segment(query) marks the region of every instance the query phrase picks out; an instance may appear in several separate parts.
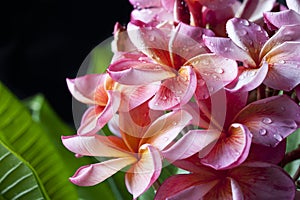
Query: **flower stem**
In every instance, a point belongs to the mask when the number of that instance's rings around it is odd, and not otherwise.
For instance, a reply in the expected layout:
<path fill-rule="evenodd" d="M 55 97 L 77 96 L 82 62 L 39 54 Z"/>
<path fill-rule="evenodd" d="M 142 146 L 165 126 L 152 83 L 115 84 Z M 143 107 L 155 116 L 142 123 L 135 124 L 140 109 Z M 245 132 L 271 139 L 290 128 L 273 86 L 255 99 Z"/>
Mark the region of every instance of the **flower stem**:
<path fill-rule="evenodd" d="M 156 193 L 161 184 L 159 181 L 160 180 L 156 180 L 152 185 L 153 188 L 155 193 Z"/>
<path fill-rule="evenodd" d="M 295 160 L 300 159 L 300 145 L 298 145 L 298 148 L 290 152 L 286 153 L 283 159 L 280 164 L 283 167 L 287 164 Z"/>

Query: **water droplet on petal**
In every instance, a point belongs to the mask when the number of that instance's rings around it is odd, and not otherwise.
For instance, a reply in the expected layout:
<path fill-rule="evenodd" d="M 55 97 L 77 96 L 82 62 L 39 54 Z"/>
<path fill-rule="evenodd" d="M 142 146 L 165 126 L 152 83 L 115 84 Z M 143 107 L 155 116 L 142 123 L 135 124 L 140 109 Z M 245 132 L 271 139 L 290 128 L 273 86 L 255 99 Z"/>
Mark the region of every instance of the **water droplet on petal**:
<path fill-rule="evenodd" d="M 243 30 L 241 30 L 238 32 L 240 36 L 245 36 L 247 33 L 247 31 L 242 29 Z"/>
<path fill-rule="evenodd" d="M 285 111 L 285 107 L 283 106 L 282 105 L 280 109 L 283 111 Z"/>
<path fill-rule="evenodd" d="M 150 41 L 154 41 L 155 39 L 155 38 L 152 34 L 149 38 Z"/>
<path fill-rule="evenodd" d="M 216 67 L 215 72 L 220 74 L 224 73 L 224 70 L 221 68 L 217 68 Z"/>
<path fill-rule="evenodd" d="M 267 134 L 267 130 L 265 129 L 260 129 L 259 132 L 260 135 L 265 136 Z"/>
<path fill-rule="evenodd" d="M 273 136 L 276 140 L 280 142 L 281 140 L 282 142 L 282 138 L 283 139 L 281 135 L 277 134 L 274 134 Z"/>
<path fill-rule="evenodd" d="M 240 21 L 240 23 L 246 26 L 249 26 L 251 24 L 246 20 L 244 19 Z"/>
<path fill-rule="evenodd" d="M 272 120 L 270 118 L 266 117 L 267 118 L 263 118 L 262 122 L 265 124 L 271 124 L 272 122 Z"/>
<path fill-rule="evenodd" d="M 284 60 L 280 60 L 279 63 L 281 64 L 285 64 L 285 61 Z"/>
<path fill-rule="evenodd" d="M 153 105 L 158 106 L 159 104 L 157 102 Z"/>
<path fill-rule="evenodd" d="M 175 126 L 177 125 L 177 122 L 174 121 L 172 124 Z"/>
<path fill-rule="evenodd" d="M 161 99 L 166 100 L 168 98 L 165 96 Z"/>

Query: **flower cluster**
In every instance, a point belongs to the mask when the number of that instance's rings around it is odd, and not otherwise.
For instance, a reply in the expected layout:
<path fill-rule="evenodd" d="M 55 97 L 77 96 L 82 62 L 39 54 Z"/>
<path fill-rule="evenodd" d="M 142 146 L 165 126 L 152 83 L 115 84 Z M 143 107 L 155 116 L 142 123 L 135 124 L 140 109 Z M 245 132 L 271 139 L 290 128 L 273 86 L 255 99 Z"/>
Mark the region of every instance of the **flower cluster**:
<path fill-rule="evenodd" d="M 165 161 L 190 173 L 170 176 L 157 189 L 155 196 L 156 200 L 171 199 L 294 199 L 296 188 L 293 180 L 280 165 L 286 150 L 286 138 L 300 127 L 300 55 L 300 2 L 296 0 L 287 0 L 285 6 L 273 0 L 243 1 L 229 0 L 129 0 L 133 7 L 130 22 L 124 26 L 116 22 L 112 47 L 113 57 L 105 72 L 100 74 L 89 74 L 72 79 L 67 79 L 67 85 L 74 98 L 88 106 L 76 135 L 62 137 L 63 145 L 78 156 L 93 156 L 102 158 L 101 162 L 81 167 L 69 180 L 75 184 L 82 186 L 90 186 L 100 183 L 120 170 L 126 170 L 125 181 L 127 188 L 135 200 L 152 186 L 158 180 Z M 110 129 L 111 135 L 100 134 L 100 130 L 106 126 Z"/>

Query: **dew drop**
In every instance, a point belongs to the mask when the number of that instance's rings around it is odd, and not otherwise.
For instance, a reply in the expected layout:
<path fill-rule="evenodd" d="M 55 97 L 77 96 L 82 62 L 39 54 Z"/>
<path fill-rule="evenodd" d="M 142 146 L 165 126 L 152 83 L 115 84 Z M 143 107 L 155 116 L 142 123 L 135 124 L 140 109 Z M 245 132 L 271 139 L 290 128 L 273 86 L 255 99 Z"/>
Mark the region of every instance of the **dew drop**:
<path fill-rule="evenodd" d="M 218 68 L 214 70 L 216 71 L 215 72 L 220 74 L 224 73 L 224 70 L 222 68 Z"/>
<path fill-rule="evenodd" d="M 272 122 L 272 120 L 270 118 L 266 117 L 267 118 L 263 118 L 262 122 L 265 124 L 271 124 Z"/>
<path fill-rule="evenodd" d="M 267 130 L 265 129 L 260 129 L 259 132 L 260 135 L 265 136 L 267 134 Z"/>
<path fill-rule="evenodd" d="M 285 61 L 284 60 L 280 60 L 279 63 L 281 64 L 285 64 Z"/>
<path fill-rule="evenodd" d="M 281 111 L 285 111 L 285 107 L 283 106 L 280 107 Z"/>
<path fill-rule="evenodd" d="M 197 60 L 192 63 L 192 64 L 196 65 L 199 64 L 199 60 Z"/>
<path fill-rule="evenodd" d="M 213 44 L 215 43 L 211 42 L 208 44 L 212 47 L 215 45 Z"/>
<path fill-rule="evenodd" d="M 246 20 L 241 20 L 240 23 L 246 26 L 249 26 L 251 24 Z"/>
<path fill-rule="evenodd" d="M 153 105 L 157 106 L 160 104 L 156 103 Z"/>
<path fill-rule="evenodd" d="M 172 124 L 175 126 L 177 125 L 177 122 L 174 121 Z"/>
<path fill-rule="evenodd" d="M 155 38 L 152 34 L 149 39 L 150 41 L 154 41 L 155 39 Z"/>
<path fill-rule="evenodd" d="M 273 136 L 276 140 L 280 142 L 281 140 L 282 142 L 282 138 L 283 139 L 281 135 L 277 134 L 274 134 Z"/>
<path fill-rule="evenodd" d="M 205 59 L 203 59 L 202 61 L 201 59 L 201 64 L 206 65 L 210 64 L 210 61 L 209 61 Z"/>
<path fill-rule="evenodd" d="M 168 98 L 165 96 L 161 99 L 166 100 Z"/>
<path fill-rule="evenodd" d="M 245 36 L 247 33 L 247 31 L 242 29 L 242 30 L 239 31 L 239 35 L 241 36 Z"/>

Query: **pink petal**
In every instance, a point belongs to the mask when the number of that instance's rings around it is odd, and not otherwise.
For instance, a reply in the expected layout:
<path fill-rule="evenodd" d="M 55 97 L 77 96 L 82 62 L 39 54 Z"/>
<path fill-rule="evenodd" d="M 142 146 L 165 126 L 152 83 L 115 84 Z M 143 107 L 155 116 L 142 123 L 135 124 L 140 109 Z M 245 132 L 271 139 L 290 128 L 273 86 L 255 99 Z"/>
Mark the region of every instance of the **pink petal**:
<path fill-rule="evenodd" d="M 238 17 L 246 19 L 253 22 L 258 20 L 261 18 L 262 18 L 264 12 L 269 11 L 271 11 L 275 5 L 276 1 L 274 0 L 244 0 L 236 15 L 236 17 Z"/>
<path fill-rule="evenodd" d="M 200 130 L 191 130 L 182 137 L 169 148 L 165 150 L 162 152 L 165 158 L 172 162 L 176 160 L 184 159 L 191 156 L 207 147 L 208 146 L 212 143 L 217 141 L 220 134 L 216 132 L 211 132 Z M 206 153 L 202 152 L 201 152 L 202 155 Z"/>
<path fill-rule="evenodd" d="M 173 20 L 173 16 L 172 13 L 166 12 L 166 10 L 164 8 L 160 7 L 150 7 L 146 9 L 134 9 L 131 13 L 130 17 L 131 21 L 141 21 L 145 23 L 146 24 L 150 24 L 154 26 L 155 26 L 161 22 L 167 21 L 171 21 Z"/>
<path fill-rule="evenodd" d="M 286 63 L 284 64 L 278 64 L 276 63 L 271 66 L 269 71 L 263 83 L 271 88 L 279 90 L 290 91 L 300 83 L 300 62 L 286 61 L 283 60 L 281 61 Z"/>
<path fill-rule="evenodd" d="M 287 7 L 290 9 L 294 10 L 298 13 L 300 13 L 300 4 L 299 0 L 286 0 Z"/>
<path fill-rule="evenodd" d="M 152 145 L 157 148 L 157 149 L 162 150 L 175 139 L 181 130 L 190 122 L 192 118 L 190 114 L 183 110 L 178 110 L 180 111 L 173 111 L 166 114 L 165 114 L 152 123 L 144 135 L 144 138 L 142 139 L 140 144 L 145 144 L 147 143 Z"/>
<path fill-rule="evenodd" d="M 265 59 L 267 53 L 272 52 L 272 49 L 276 51 L 276 47 L 277 47 L 285 42 L 289 41 L 300 42 L 300 25 L 286 25 L 288 26 L 283 26 L 266 42 L 261 51 L 260 56 L 260 60 Z M 296 58 L 298 57 L 293 57 Z"/>
<path fill-rule="evenodd" d="M 161 0 L 161 3 L 166 10 L 170 12 L 172 12 L 174 8 L 174 0 Z"/>
<path fill-rule="evenodd" d="M 187 103 L 192 97 L 196 88 L 196 86 L 197 80 L 196 75 L 192 68 L 188 66 L 185 66 L 181 68 L 180 69 L 177 77 L 166 80 L 161 84 L 160 88 L 157 92 L 155 96 L 150 100 L 149 105 L 150 108 L 156 110 L 166 110 L 174 108 L 176 106 L 181 106 Z"/>
<path fill-rule="evenodd" d="M 208 48 L 213 52 L 226 58 L 243 62 L 244 63 L 248 66 L 256 66 L 256 63 L 248 52 L 242 48 L 238 46 L 229 38 L 216 37 L 212 37 L 204 36 L 204 41 Z"/>
<path fill-rule="evenodd" d="M 156 82 L 145 85 L 133 85 L 135 86 L 128 85 L 118 85 L 118 89 L 117 90 L 121 91 L 122 95 L 120 104 L 119 111 L 125 112 L 131 110 L 145 102 L 151 98 L 156 93 L 160 86 L 160 82 Z"/>
<path fill-rule="evenodd" d="M 204 177 L 197 174 L 181 174 L 179 175 L 175 175 L 168 178 L 167 178 L 159 188 L 156 194 L 154 199 L 157 200 L 164 200 L 168 199 L 171 200 L 192 199 L 190 200 L 198 199 L 202 199 L 204 195 L 211 190 L 218 182 L 218 180 L 214 179 L 214 180 L 202 178 Z"/>
<path fill-rule="evenodd" d="M 253 135 L 253 142 L 259 144 L 269 146 L 275 146 L 281 141 L 296 130 L 299 126 L 300 107 L 289 97 L 284 95 L 277 96 L 271 97 L 256 101 L 246 106 L 236 117 L 234 121 L 246 125 Z"/>
<path fill-rule="evenodd" d="M 131 23 L 129 23 L 127 27 L 128 29 L 128 34 L 132 42 L 137 48 L 137 49 L 145 54 L 156 62 L 160 64 L 163 64 L 170 67 L 175 68 L 175 67 L 172 62 L 170 57 L 169 44 L 169 40 L 171 29 L 167 28 L 161 29 L 153 27 L 138 27 Z"/>
<path fill-rule="evenodd" d="M 119 138 L 115 136 L 108 136 L 110 137 L 98 135 L 90 136 L 81 136 L 75 135 L 73 136 L 63 136 L 62 138 L 62 142 L 67 149 L 77 154 L 88 156 L 114 157 L 126 157 L 130 156 L 129 151 L 122 140 Z"/>
<path fill-rule="evenodd" d="M 175 73 L 170 70 L 167 70 L 161 66 L 161 65 L 144 61 L 138 60 L 126 59 L 122 59 L 120 60 L 115 62 L 109 66 L 107 70 L 110 75 L 112 79 L 119 83 L 127 85 L 141 85 L 150 83 L 163 80 L 169 78 L 174 77 Z"/>
<path fill-rule="evenodd" d="M 294 182 L 288 174 L 279 166 L 267 163 L 259 162 L 250 162 L 242 165 L 236 168 L 231 171 L 229 176 L 235 179 L 238 183 L 243 192 L 244 196 L 250 199 L 290 199 L 290 200 L 294 199 L 295 191 L 296 191 Z"/>
<path fill-rule="evenodd" d="M 269 38 L 267 32 L 260 26 L 254 23 L 248 21 L 244 19 L 234 18 L 229 20 L 228 20 L 226 24 L 226 29 L 229 37 L 233 42 L 246 51 L 249 51 L 249 53 L 253 59 L 256 63 L 257 64 L 259 64 L 259 54 L 261 49 L 264 44 Z"/>
<path fill-rule="evenodd" d="M 95 93 L 98 87 L 103 87 L 104 82 L 107 74 L 89 74 L 84 76 L 73 79 L 66 79 L 68 88 L 74 98 L 83 103 L 88 104 L 95 104 Z M 101 94 L 104 95 L 105 97 L 105 94 Z"/>
<path fill-rule="evenodd" d="M 252 90 L 260 86 L 265 79 L 267 75 L 268 71 L 268 65 L 267 63 L 263 63 L 263 65 L 259 68 L 249 68 L 239 67 L 239 70 L 240 72 L 237 79 L 230 84 L 226 87 L 229 91 L 233 92 L 237 91 L 242 92 L 247 92 Z"/>
<path fill-rule="evenodd" d="M 119 158 L 110 160 L 95 164 L 93 164 L 86 166 L 80 167 L 76 172 L 71 178 L 69 178 L 71 182 L 77 185 L 82 186 L 92 186 L 102 182 L 123 168 L 137 161 L 135 157 L 125 157 L 123 158 Z"/>
<path fill-rule="evenodd" d="M 94 134 L 97 132 L 107 124 L 110 119 L 112 119 L 113 116 L 117 111 L 120 104 L 120 96 L 119 92 L 115 91 L 107 91 L 108 99 L 107 105 L 105 107 L 97 106 L 93 106 L 91 107 L 85 112 L 83 118 L 82 116 L 81 124 L 77 132 L 80 135 L 90 134 Z"/>
<path fill-rule="evenodd" d="M 286 139 L 282 141 L 275 147 L 268 147 L 266 146 L 253 143 L 251 145 L 250 152 L 248 156 L 247 161 L 258 161 L 271 163 L 275 164 L 279 164 L 282 160 L 285 154 L 286 150 Z"/>
<path fill-rule="evenodd" d="M 214 54 L 203 54 L 193 58 L 186 62 L 190 64 L 191 64 L 200 75 L 207 87 L 209 91 L 210 95 L 218 91 L 231 82 L 236 78 L 238 72 L 237 63 L 233 60 L 228 59 Z"/>
<path fill-rule="evenodd" d="M 131 167 L 127 172 L 125 178 L 125 180 L 126 186 L 129 192 L 133 195 L 133 199 L 135 199 L 143 193 L 156 181 L 159 176 L 161 172 L 162 166 L 162 159 L 159 151 L 154 147 L 150 145 L 147 144 L 140 147 L 140 157 L 138 161 L 133 165 Z"/>
<path fill-rule="evenodd" d="M 278 29 L 283 26 L 286 25 L 299 24 L 300 22 L 300 14 L 296 12 L 293 10 L 283 10 L 285 11 L 275 12 L 265 12 L 263 15 L 266 23 L 271 30 L 274 30 L 273 26 L 274 27 L 276 27 Z"/>
<path fill-rule="evenodd" d="M 173 57 L 173 61 L 177 61 L 174 58 L 175 55 L 182 57 L 185 61 L 197 55 L 210 52 L 204 44 L 202 38 L 203 35 L 213 36 L 214 34 L 211 30 L 193 26 L 188 25 L 184 23 L 179 23 L 176 27 L 176 28 L 170 39 L 170 44 L 169 42 L 171 52 Z M 176 66 L 184 64 L 182 63 L 177 63 L 179 64 L 175 64 Z"/>
<path fill-rule="evenodd" d="M 248 129 L 244 126 L 240 124 L 232 124 L 227 134 L 220 137 L 219 141 L 215 145 L 208 155 L 201 159 L 201 163 L 208 166 L 212 167 L 217 170 L 222 169 L 226 169 L 235 167 L 239 165 L 247 158 L 249 151 L 251 143 L 251 134 Z"/>

